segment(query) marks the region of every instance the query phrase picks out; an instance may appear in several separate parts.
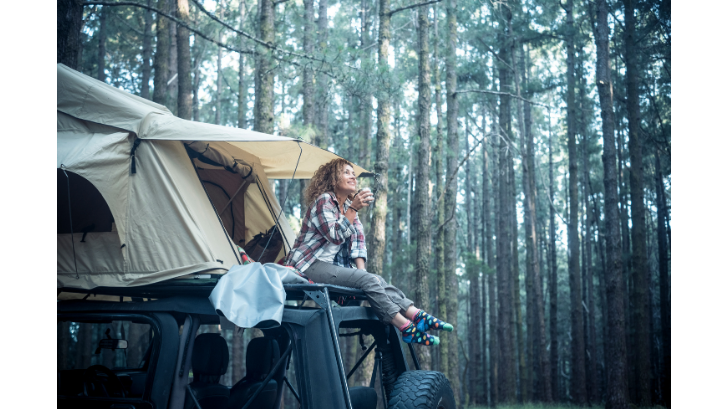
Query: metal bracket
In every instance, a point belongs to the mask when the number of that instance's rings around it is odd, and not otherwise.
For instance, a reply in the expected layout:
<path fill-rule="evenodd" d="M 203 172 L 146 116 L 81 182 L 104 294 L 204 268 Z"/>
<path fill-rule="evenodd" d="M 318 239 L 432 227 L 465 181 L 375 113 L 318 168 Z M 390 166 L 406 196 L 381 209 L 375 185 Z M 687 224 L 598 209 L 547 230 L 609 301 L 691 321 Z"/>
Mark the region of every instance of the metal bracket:
<path fill-rule="evenodd" d="M 327 304 L 325 294 L 320 290 L 311 291 L 309 290 L 304 290 L 304 293 L 312 300 L 324 310 L 326 311 L 330 308 L 330 304 Z"/>

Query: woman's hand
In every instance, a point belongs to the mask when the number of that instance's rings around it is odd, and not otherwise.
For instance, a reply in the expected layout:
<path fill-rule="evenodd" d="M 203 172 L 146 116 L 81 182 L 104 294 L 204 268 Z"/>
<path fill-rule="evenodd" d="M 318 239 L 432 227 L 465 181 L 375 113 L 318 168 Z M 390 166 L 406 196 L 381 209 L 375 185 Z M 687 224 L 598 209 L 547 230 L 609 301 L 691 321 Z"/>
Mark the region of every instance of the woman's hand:
<path fill-rule="evenodd" d="M 373 200 L 374 199 L 373 195 L 370 190 L 366 189 L 362 189 L 357 193 L 352 201 L 351 205 L 354 209 L 359 210 L 364 207 L 368 207 Z"/>

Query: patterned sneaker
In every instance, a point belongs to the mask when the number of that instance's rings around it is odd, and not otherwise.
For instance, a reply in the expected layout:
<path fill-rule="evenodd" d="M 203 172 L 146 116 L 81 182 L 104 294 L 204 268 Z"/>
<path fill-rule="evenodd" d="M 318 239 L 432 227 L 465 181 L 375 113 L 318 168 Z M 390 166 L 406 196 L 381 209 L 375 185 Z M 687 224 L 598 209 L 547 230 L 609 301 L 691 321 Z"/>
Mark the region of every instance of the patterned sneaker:
<path fill-rule="evenodd" d="M 452 332 L 454 327 L 450 324 L 440 320 L 433 316 L 427 313 L 422 310 L 418 310 L 420 311 L 413 317 L 412 321 L 419 331 L 424 332 L 430 329 L 439 330 L 443 330 L 447 332 Z"/>
<path fill-rule="evenodd" d="M 417 328 L 413 323 L 411 323 L 402 330 L 402 338 L 405 343 L 416 343 L 429 346 L 432 345 L 437 345 L 441 342 L 438 337 L 427 334 L 426 332 L 420 331 Z"/>

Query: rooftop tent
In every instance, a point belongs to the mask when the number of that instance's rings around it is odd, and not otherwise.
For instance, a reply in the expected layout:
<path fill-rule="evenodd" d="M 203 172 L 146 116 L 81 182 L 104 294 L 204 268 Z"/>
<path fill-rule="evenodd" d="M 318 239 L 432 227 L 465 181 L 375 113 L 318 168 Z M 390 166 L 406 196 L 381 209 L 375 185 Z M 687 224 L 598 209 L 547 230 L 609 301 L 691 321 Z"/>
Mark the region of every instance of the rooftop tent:
<path fill-rule="evenodd" d="M 240 261 L 235 246 L 249 243 L 253 236 L 277 225 L 282 234 L 283 246 L 276 260 L 284 256 L 295 238 L 270 187 L 269 178 L 310 178 L 317 167 L 339 156 L 298 140 L 240 129 L 183 120 L 174 116 L 165 107 L 125 92 L 58 64 L 57 69 L 57 181 L 58 196 L 57 287 L 93 288 L 99 286 L 137 286 L 195 273 L 222 274 Z M 366 171 L 355 165 L 357 173 Z"/>

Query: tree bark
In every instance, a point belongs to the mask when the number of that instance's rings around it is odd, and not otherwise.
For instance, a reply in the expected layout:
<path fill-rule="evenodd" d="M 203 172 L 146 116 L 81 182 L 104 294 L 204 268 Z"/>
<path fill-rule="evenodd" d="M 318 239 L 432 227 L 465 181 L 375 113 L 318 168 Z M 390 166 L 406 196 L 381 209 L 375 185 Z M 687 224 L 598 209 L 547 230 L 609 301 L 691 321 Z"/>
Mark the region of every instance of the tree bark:
<path fill-rule="evenodd" d="M 177 28 L 177 71 L 178 75 L 177 82 L 178 86 L 177 105 L 177 116 L 183 119 L 192 119 L 192 99 L 191 66 L 190 39 L 189 29 L 180 25 Z M 189 21 L 189 9 L 188 0 L 177 0 L 177 14 L 179 19 L 183 21 Z"/>
<path fill-rule="evenodd" d="M 168 78 L 167 87 L 167 98 L 165 105 L 171 109 L 173 113 L 177 114 L 178 90 L 179 79 L 178 76 L 178 72 L 177 23 L 170 21 L 168 30 L 169 38 L 168 44 L 169 46 L 169 60 L 167 78 Z M 167 6 L 169 14 L 176 16 L 178 16 L 177 9 L 177 0 L 168 0 Z"/>
<path fill-rule="evenodd" d="M 310 135 L 310 142 L 314 145 L 318 145 L 317 131 L 314 124 L 315 111 L 314 92 L 314 74 L 311 66 L 307 64 L 303 66 L 303 121 L 306 128 L 306 133 Z M 313 51 L 313 39 L 315 27 L 314 24 L 314 0 L 304 0 L 304 26 L 303 47 L 304 51 L 307 55 L 311 55 Z"/>
<path fill-rule="evenodd" d="M 216 95 L 215 98 L 215 124 L 221 124 L 222 96 L 222 78 L 223 74 L 222 61 L 222 48 L 218 46 L 217 61 Z M 217 13 L 220 20 L 224 21 L 225 4 L 224 0 L 220 0 L 217 5 L 218 11 Z M 222 43 L 222 31 L 220 30 L 218 34 L 218 41 Z"/>
<path fill-rule="evenodd" d="M 537 227 L 537 214 L 536 210 L 537 194 L 535 176 L 535 158 L 534 137 L 532 133 L 532 124 L 531 105 L 526 102 L 524 106 L 524 119 L 525 159 L 523 165 L 523 176 L 525 195 L 526 248 L 527 252 L 528 274 L 531 278 L 528 290 L 528 295 L 532 292 L 532 300 L 528 307 L 528 311 L 532 310 L 531 319 L 528 323 L 528 339 L 532 339 L 531 353 L 533 370 L 536 379 L 533 383 L 533 393 L 536 399 L 543 402 L 548 402 L 552 401 L 549 360 L 545 335 L 545 328 L 541 270 L 538 246 Z M 526 84 L 529 67 L 526 60 L 524 71 Z"/>
<path fill-rule="evenodd" d="M 558 385 L 559 375 L 558 371 L 559 355 L 558 328 L 557 324 L 558 320 L 558 289 L 557 258 L 555 228 L 555 210 L 553 205 L 555 188 L 554 186 L 552 137 L 550 127 L 550 113 L 549 111 L 548 122 L 549 135 L 548 140 L 549 182 L 549 193 L 551 206 L 549 206 L 549 248 L 548 253 L 550 276 L 549 275 L 550 316 L 550 357 L 551 369 L 550 373 L 551 383 L 551 394 L 554 401 L 559 401 L 559 389 Z"/>
<path fill-rule="evenodd" d="M 429 7 L 420 7 L 417 11 L 418 16 L 419 64 L 418 99 L 418 113 L 417 117 L 419 142 L 415 195 L 414 199 L 416 223 L 416 249 L 414 283 L 415 303 L 421 309 L 430 310 L 428 277 L 430 273 L 431 239 L 429 201 L 430 159 L 431 149 L 430 145 L 431 75 L 429 61 L 429 24 L 428 17 Z M 431 357 L 428 350 L 422 355 L 424 367 L 431 368 Z"/>
<path fill-rule="evenodd" d="M 437 141 L 435 150 L 432 156 L 435 168 L 436 190 L 436 197 L 442 197 L 444 190 L 444 174 L 445 160 L 442 103 L 441 71 L 439 69 L 438 11 L 435 3 L 434 8 L 434 48 L 433 52 L 434 70 L 435 106 L 437 121 L 436 127 Z M 437 282 L 436 286 L 437 290 L 436 304 L 438 316 L 442 319 L 447 316 L 446 289 L 446 279 L 444 259 L 444 230 L 443 226 L 445 218 L 444 211 L 444 200 L 438 200 L 437 208 L 432 210 L 436 213 L 436 226 L 442 226 L 435 231 L 435 241 L 434 257 Z M 449 362 L 447 354 L 442 352 L 444 348 L 439 348 L 435 354 L 438 358 L 437 369 L 447 375 L 449 368 Z"/>
<path fill-rule="evenodd" d="M 498 298 L 500 283 L 499 267 L 502 254 L 498 237 L 494 251 L 492 247 L 492 238 L 493 226 L 496 234 L 500 233 L 499 221 L 501 217 L 499 194 L 500 190 L 499 147 L 499 137 L 491 142 L 493 155 L 493 168 L 491 172 L 492 182 L 491 197 L 493 201 L 493 215 L 498 216 L 495 225 L 490 227 L 488 237 L 490 241 L 488 254 L 488 263 L 491 269 L 489 281 L 490 309 L 490 356 L 491 360 L 490 399 L 491 406 L 494 407 L 500 402 L 499 397 L 500 379 L 499 374 L 500 362 L 502 353 L 499 347 L 499 321 L 501 314 L 499 306 L 502 300 Z M 500 135 L 498 116 L 493 113 L 492 117 L 493 121 L 491 130 Z M 493 63 L 493 78 L 496 64 Z M 488 219 L 493 222 L 492 218 Z"/>
<path fill-rule="evenodd" d="M 152 12 L 148 9 L 144 11 L 144 33 L 142 47 L 142 64 L 141 87 L 141 97 L 147 99 L 150 97 L 149 83 L 151 79 L 151 68 L 152 40 L 153 36 L 151 32 L 153 23 Z M 152 0 L 147 0 L 147 6 L 152 6 Z"/>
<path fill-rule="evenodd" d="M 530 401 L 530 384 L 531 380 L 530 373 L 531 364 L 526 367 L 526 344 L 523 332 L 523 322 L 520 292 L 519 263 L 518 236 L 517 209 L 517 196 L 514 163 L 510 161 L 508 172 L 512 181 L 511 186 L 512 227 L 513 231 L 512 241 L 513 283 L 513 297 L 516 314 L 516 330 L 518 350 L 518 371 L 519 381 L 517 382 L 519 399 L 523 402 Z M 516 103 L 518 131 L 520 151 L 524 153 L 524 123 L 522 105 L 522 100 L 517 98 Z M 517 49 L 514 41 L 511 46 L 511 66 L 514 70 L 513 75 L 516 95 L 520 96 L 520 77 L 517 60 Z M 529 296 L 526 288 L 526 304 Z M 524 178 L 522 184 L 523 188 L 525 184 Z M 513 145 L 515 143 L 513 134 Z M 509 30 L 512 31 L 510 24 Z"/>
<path fill-rule="evenodd" d="M 319 146 L 326 150 L 331 143 L 328 130 L 328 111 L 330 96 L 329 88 L 330 84 L 329 77 L 325 74 L 319 74 L 316 79 L 317 87 L 316 105 L 317 109 L 317 129 Z M 325 55 L 328 43 L 328 18 L 327 14 L 328 4 L 328 0 L 319 0 L 319 10 L 317 23 L 318 27 L 318 50 Z"/>
<path fill-rule="evenodd" d="M 386 221 L 388 190 L 388 166 L 389 158 L 391 102 L 389 94 L 393 86 L 388 63 L 390 33 L 390 0 L 379 0 L 378 66 L 383 75 L 382 89 L 377 96 L 376 162 L 374 164 L 374 170 L 379 176 L 378 196 L 373 204 L 372 215 L 372 226 L 373 234 L 370 236 L 368 270 L 375 274 L 382 275 L 384 266 L 383 262 L 386 245 Z"/>
<path fill-rule="evenodd" d="M 82 46 L 81 41 L 81 31 L 83 24 L 83 6 L 79 0 L 57 0 L 57 63 L 61 63 L 74 70 L 78 68 Z"/>
<path fill-rule="evenodd" d="M 458 102 L 456 98 L 457 82 L 456 50 L 457 40 L 457 21 L 456 17 L 457 5 L 457 0 L 446 0 L 447 40 L 445 63 L 446 69 L 447 136 L 448 140 L 447 163 L 447 180 L 454 179 L 446 188 L 445 203 L 445 214 L 450 215 L 455 213 L 456 207 L 457 182 L 456 178 L 457 166 L 457 156 L 459 151 L 458 122 Z M 445 267 L 447 286 L 447 316 L 443 319 L 453 325 L 455 329 L 451 335 L 442 338 L 446 343 L 442 348 L 442 354 L 447 353 L 449 362 L 447 377 L 451 383 L 457 405 L 461 403 L 460 386 L 457 335 L 458 285 L 455 272 L 456 264 L 456 222 L 452 221 L 445 226 L 445 242 L 451 244 L 451 249 L 445 251 Z"/>
<path fill-rule="evenodd" d="M 429 309 L 429 295 L 428 282 L 430 249 L 429 200 L 430 146 L 430 115 L 431 101 L 429 55 L 429 37 L 428 7 L 419 7 L 418 12 L 419 66 L 418 99 L 418 132 L 420 144 L 418 149 L 417 184 L 414 198 L 417 220 L 415 233 L 417 238 L 415 265 L 415 303 L 420 308 Z"/>
<path fill-rule="evenodd" d="M 365 168 L 370 168 L 370 143 L 372 131 L 372 94 L 366 90 L 360 100 L 360 108 L 359 112 L 360 116 L 359 155 L 359 164 Z M 361 0 L 361 49 L 365 50 L 362 59 L 361 64 L 364 69 L 372 69 L 372 64 L 370 58 L 370 52 L 368 51 L 369 35 L 369 31 L 367 2 L 371 0 Z"/>
<path fill-rule="evenodd" d="M 657 227 L 659 262 L 659 289 L 661 328 L 664 360 L 662 370 L 662 389 L 667 407 L 671 407 L 670 393 L 671 379 L 671 316 L 669 262 L 670 256 L 670 249 L 667 237 L 667 228 L 669 217 L 669 213 L 664 190 L 662 170 L 659 152 L 655 152 L 656 162 L 655 182 L 657 197 Z"/>
<path fill-rule="evenodd" d="M 263 133 L 272 134 L 274 130 L 273 102 L 274 96 L 274 77 L 271 53 L 270 49 L 258 44 L 256 48 L 255 91 L 254 126 L 254 130 Z M 259 37 L 263 42 L 274 43 L 274 26 L 275 10 L 272 0 L 259 0 Z M 306 210 L 301 209 L 302 213 Z"/>
<path fill-rule="evenodd" d="M 509 24 L 504 24 L 498 63 L 500 94 L 499 129 L 501 136 L 500 140 L 498 188 L 499 209 L 495 209 L 499 217 L 497 233 L 497 272 L 499 311 L 498 322 L 498 338 L 499 356 L 498 375 L 499 379 L 498 388 L 499 403 L 512 403 L 516 401 L 515 357 L 512 322 L 514 317 L 513 304 L 513 276 L 511 260 L 512 256 L 512 219 L 510 201 L 511 197 L 510 188 L 509 168 L 510 162 L 507 153 L 510 149 L 509 143 L 512 139 L 510 101 L 510 77 L 509 68 L 501 62 L 511 60 L 509 55 L 511 47 L 508 43 L 510 39 Z M 509 9 L 501 8 L 508 23 L 513 18 Z"/>
<path fill-rule="evenodd" d="M 480 327 L 480 300 L 479 269 L 478 265 L 479 255 L 477 251 L 475 234 L 477 230 L 475 219 L 476 207 L 472 203 L 472 196 L 475 192 L 472 179 L 471 161 L 468 160 L 465 166 L 465 211 L 467 215 L 467 255 L 467 270 L 469 282 L 469 306 L 468 325 L 469 331 L 468 344 L 470 363 L 468 367 L 468 375 L 467 386 L 469 398 L 469 405 L 476 405 L 480 403 L 478 393 L 481 385 L 480 372 L 482 367 L 480 362 L 481 358 L 479 348 L 482 337 Z M 469 121 L 465 119 L 466 126 L 465 137 L 465 151 L 469 153 Z"/>
<path fill-rule="evenodd" d="M 169 23 L 167 19 L 157 14 L 156 17 L 156 50 L 154 60 L 154 88 L 152 98 L 154 102 L 164 105 L 166 104 L 169 60 Z M 168 7 L 167 2 L 172 0 L 158 0 L 157 7 L 160 11 Z"/>
<path fill-rule="evenodd" d="M 102 7 L 99 13 L 99 22 L 98 43 L 97 66 L 97 79 L 100 81 L 105 82 L 106 78 L 105 71 L 106 41 L 107 37 L 107 25 L 106 21 L 109 10 L 107 10 Z"/>
<path fill-rule="evenodd" d="M 596 43 L 597 53 L 596 76 L 601 112 L 603 139 L 603 160 L 605 197 L 604 212 L 606 227 L 604 236 L 606 241 L 606 266 L 605 273 L 607 293 L 607 307 L 608 333 L 605 337 L 608 358 L 607 375 L 606 409 L 622 409 L 628 407 L 626 361 L 626 349 L 623 302 L 622 260 L 619 225 L 615 142 L 614 131 L 613 94 L 609 59 L 610 55 L 609 46 L 608 7 L 606 0 L 597 0 L 597 22 Z"/>
<path fill-rule="evenodd" d="M 625 50 L 629 147 L 630 161 L 631 165 L 629 175 L 632 217 L 632 290 L 631 305 L 634 320 L 631 324 L 635 330 L 635 347 L 636 403 L 642 406 L 651 406 L 651 377 L 650 344 L 648 305 L 648 267 L 646 261 L 646 242 L 642 151 L 640 131 L 640 111 L 639 104 L 637 47 L 635 43 L 635 8 L 633 0 L 624 0 L 625 26 Z"/>
<path fill-rule="evenodd" d="M 238 107 L 237 124 L 238 128 L 246 128 L 247 96 L 247 86 L 245 80 L 245 54 L 239 54 L 239 62 L 238 97 Z M 246 8 L 245 1 L 240 1 L 240 30 L 243 31 L 244 23 L 246 16 Z M 245 41 L 244 37 L 240 35 L 240 47 L 241 49 L 245 46 Z"/>
<path fill-rule="evenodd" d="M 572 336 L 571 349 L 571 394 L 575 403 L 583 406 L 586 402 L 586 382 L 584 334 L 580 263 L 580 243 L 578 233 L 579 215 L 577 154 L 576 143 L 575 72 L 575 29 L 573 21 L 573 0 L 569 0 L 566 4 L 567 47 L 567 109 L 568 159 L 569 166 L 568 183 L 570 206 L 568 229 L 568 262 L 571 309 L 571 332 Z"/>

